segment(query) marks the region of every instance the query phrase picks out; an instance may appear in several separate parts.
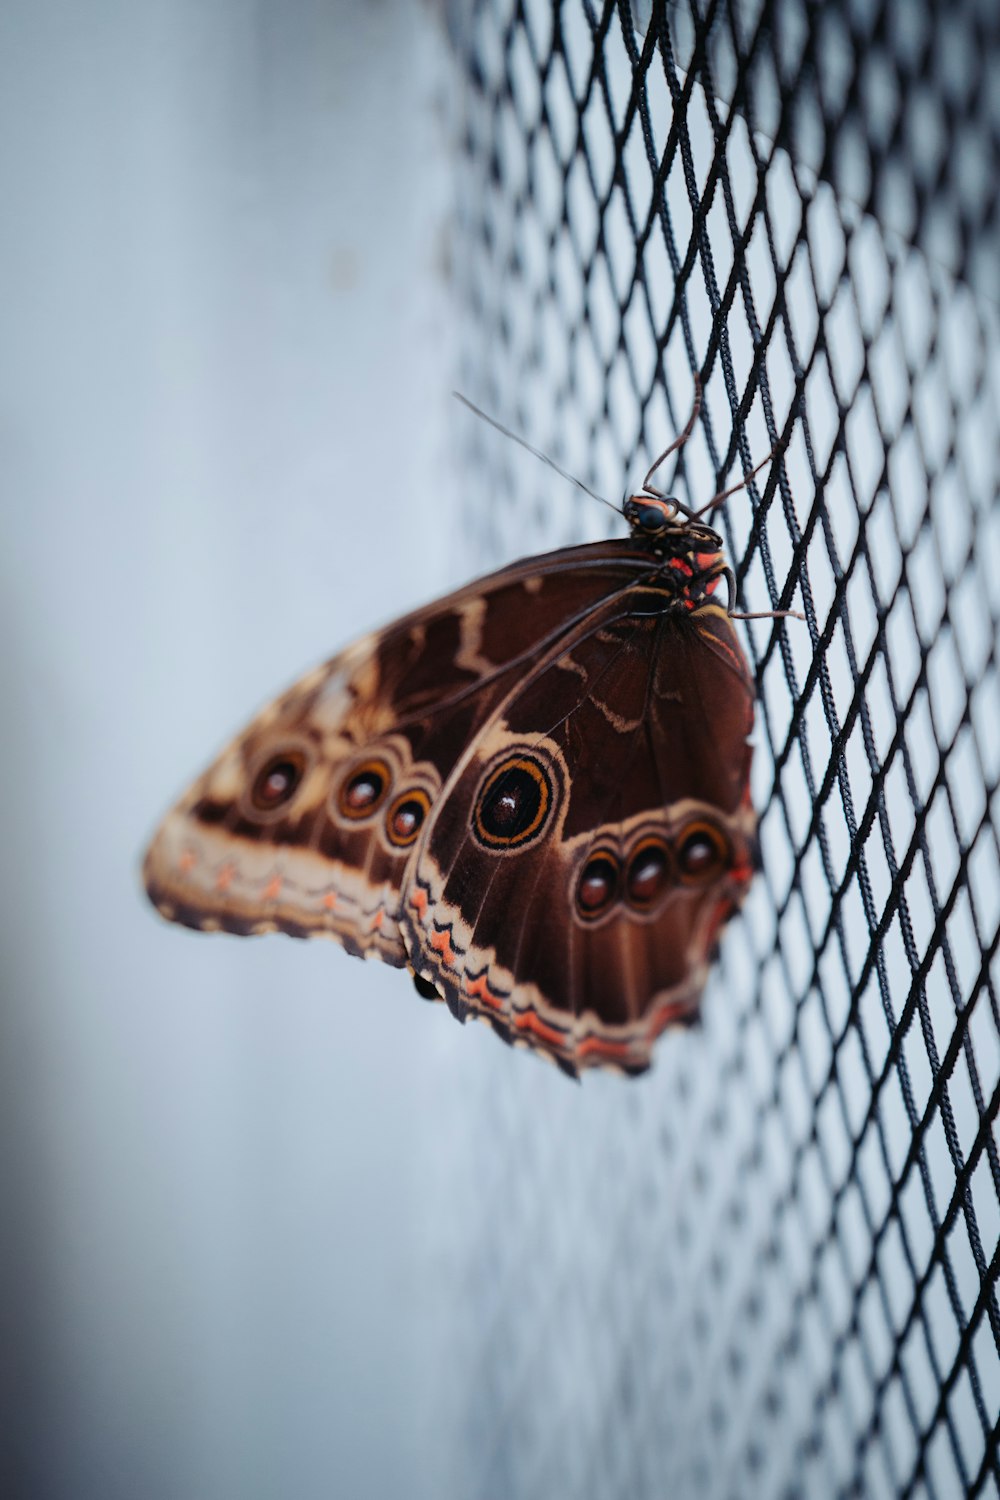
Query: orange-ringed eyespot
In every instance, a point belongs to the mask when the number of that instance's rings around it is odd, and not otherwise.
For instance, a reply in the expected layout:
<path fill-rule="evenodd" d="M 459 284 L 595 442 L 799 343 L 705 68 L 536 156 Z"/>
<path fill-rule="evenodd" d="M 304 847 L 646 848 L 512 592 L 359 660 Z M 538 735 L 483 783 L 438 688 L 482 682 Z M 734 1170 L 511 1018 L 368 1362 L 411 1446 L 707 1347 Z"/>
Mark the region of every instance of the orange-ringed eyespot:
<path fill-rule="evenodd" d="M 474 827 L 479 840 L 489 848 L 503 849 L 521 846 L 536 836 L 544 825 L 552 804 L 552 786 L 547 770 L 535 759 L 522 753 L 510 757 L 491 772 L 481 790 L 475 806 Z"/>
<path fill-rule="evenodd" d="M 592 920 L 608 910 L 617 898 L 619 883 L 619 869 L 617 861 L 610 852 L 602 850 L 591 855 L 582 869 L 577 886 L 576 899 L 579 912 L 586 919 Z"/>
<path fill-rule="evenodd" d="M 386 831 L 391 842 L 395 845 L 402 847 L 412 844 L 417 837 L 430 806 L 430 799 L 426 791 L 421 788 L 416 788 L 399 796 L 390 808 L 386 818 Z"/>
<path fill-rule="evenodd" d="M 338 801 L 339 810 L 345 818 L 359 820 L 369 817 L 381 804 L 387 792 L 391 778 L 388 766 L 382 760 L 372 760 L 353 770 L 341 786 Z"/>
<path fill-rule="evenodd" d="M 278 752 L 266 762 L 254 779 L 251 794 L 252 805 L 261 812 L 270 812 L 291 800 L 301 781 L 305 767 L 305 756 L 298 750 Z"/>
<path fill-rule="evenodd" d="M 667 847 L 658 839 L 650 838 L 640 842 L 634 851 L 629 863 L 626 878 L 626 886 L 629 902 L 640 908 L 648 907 L 654 902 L 666 885 L 669 875 L 669 856 Z"/>
<path fill-rule="evenodd" d="M 697 884 L 711 879 L 730 862 L 729 846 L 723 834 L 712 823 L 700 822 L 690 825 L 682 831 L 676 850 L 677 864 L 683 879 L 688 883 Z"/>

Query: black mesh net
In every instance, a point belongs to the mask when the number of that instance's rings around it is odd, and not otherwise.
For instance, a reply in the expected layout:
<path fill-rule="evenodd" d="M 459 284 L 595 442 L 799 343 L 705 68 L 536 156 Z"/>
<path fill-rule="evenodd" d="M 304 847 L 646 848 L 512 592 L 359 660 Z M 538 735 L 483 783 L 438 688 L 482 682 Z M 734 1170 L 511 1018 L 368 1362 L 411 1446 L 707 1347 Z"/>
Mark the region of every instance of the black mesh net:
<path fill-rule="evenodd" d="M 455 1378 L 468 1416 L 458 1484 L 468 1496 L 998 1495 L 1000 1163 L 994 1129 L 1000 1095 L 1000 1027 L 996 983 L 1000 898 L 998 613 L 1000 609 L 1000 87 L 1000 11 L 995 5 L 737 0 L 593 5 L 525 3 L 454 7 L 449 24 L 460 73 L 461 190 L 452 260 L 466 327 L 462 384 L 469 395 L 614 500 L 686 421 L 696 369 L 706 389 L 702 420 L 678 462 L 677 491 L 697 505 L 781 444 L 782 453 L 721 518 L 744 609 L 802 608 L 808 623 L 760 621 L 746 627 L 759 692 L 753 789 L 761 820 L 763 871 L 726 938 L 698 1031 L 664 1037 L 651 1075 L 635 1084 L 590 1077 L 580 1089 L 506 1052 L 453 1125 L 466 1150 L 452 1186 L 464 1202 L 462 1235 L 446 1235 L 460 1329 Z M 471 545 L 482 565 L 600 533 L 604 514 L 479 423 L 468 422 Z"/>

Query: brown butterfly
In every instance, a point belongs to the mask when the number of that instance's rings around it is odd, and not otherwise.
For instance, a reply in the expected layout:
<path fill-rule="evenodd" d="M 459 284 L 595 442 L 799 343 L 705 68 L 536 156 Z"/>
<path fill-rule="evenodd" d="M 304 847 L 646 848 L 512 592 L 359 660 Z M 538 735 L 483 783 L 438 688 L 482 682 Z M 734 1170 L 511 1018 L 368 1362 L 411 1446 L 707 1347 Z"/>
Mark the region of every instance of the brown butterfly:
<path fill-rule="evenodd" d="M 535 1048 L 572 1074 L 598 1064 L 641 1073 L 663 1028 L 694 1017 L 720 930 L 745 895 L 754 868 L 756 820 L 748 792 L 755 689 L 732 620 L 733 582 L 718 534 L 697 518 L 749 482 L 751 475 L 695 513 L 650 484 L 657 469 L 689 437 L 699 410 L 700 386 L 690 420 L 622 508 L 630 537 L 573 547 L 519 561 L 364 638 L 303 678 L 256 717 L 167 815 L 144 858 L 145 887 L 162 916 L 198 929 L 334 937 L 351 953 L 409 967 L 421 996 L 445 1000 L 455 1016 L 485 1019 L 503 1039 Z M 716 598 L 720 579 L 727 584 L 728 604 Z"/>

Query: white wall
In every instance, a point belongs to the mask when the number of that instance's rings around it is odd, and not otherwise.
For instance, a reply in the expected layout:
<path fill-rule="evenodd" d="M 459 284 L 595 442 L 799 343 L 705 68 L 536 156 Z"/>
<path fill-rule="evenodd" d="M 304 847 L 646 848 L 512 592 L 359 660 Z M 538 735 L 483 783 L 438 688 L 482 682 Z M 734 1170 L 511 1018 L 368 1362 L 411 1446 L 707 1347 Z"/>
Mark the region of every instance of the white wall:
<path fill-rule="evenodd" d="M 435 17 L 410 3 L 105 0 L 91 5 L 19 0 L 0 8 L 0 467 L 4 780 L 0 1100 L 3 1454 L 12 1496 L 434 1496 L 449 1433 L 439 1385 L 433 1271 L 423 1247 L 432 1144 L 426 1102 L 459 1030 L 415 1001 L 401 975 L 350 960 L 331 946 L 207 939 L 160 924 L 139 892 L 137 863 L 153 823 L 183 784 L 262 700 L 322 656 L 464 571 L 448 540 L 449 330 L 438 248 L 451 184 L 438 105 L 450 63 Z"/>

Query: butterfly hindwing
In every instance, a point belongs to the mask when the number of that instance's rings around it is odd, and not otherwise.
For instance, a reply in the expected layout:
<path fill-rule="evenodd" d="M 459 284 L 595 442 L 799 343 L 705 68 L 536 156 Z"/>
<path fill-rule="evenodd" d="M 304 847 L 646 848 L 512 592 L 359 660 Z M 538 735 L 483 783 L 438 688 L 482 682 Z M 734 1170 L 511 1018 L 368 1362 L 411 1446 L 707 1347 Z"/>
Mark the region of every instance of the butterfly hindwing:
<path fill-rule="evenodd" d="M 638 1071 L 647 1065 L 652 1042 L 669 1021 L 690 1017 L 702 989 L 717 931 L 741 898 L 751 874 L 755 820 L 747 795 L 753 703 L 752 688 L 732 625 L 718 606 L 656 613 L 639 585 L 590 620 L 591 627 L 549 654 L 498 706 L 447 779 L 407 878 L 401 924 L 417 973 L 436 986 L 456 1010 L 484 1017 L 505 1037 L 538 1047 L 572 1070 L 600 1062 Z"/>

